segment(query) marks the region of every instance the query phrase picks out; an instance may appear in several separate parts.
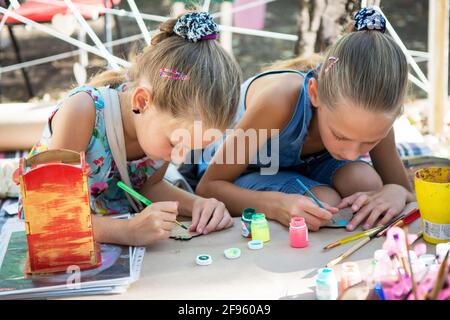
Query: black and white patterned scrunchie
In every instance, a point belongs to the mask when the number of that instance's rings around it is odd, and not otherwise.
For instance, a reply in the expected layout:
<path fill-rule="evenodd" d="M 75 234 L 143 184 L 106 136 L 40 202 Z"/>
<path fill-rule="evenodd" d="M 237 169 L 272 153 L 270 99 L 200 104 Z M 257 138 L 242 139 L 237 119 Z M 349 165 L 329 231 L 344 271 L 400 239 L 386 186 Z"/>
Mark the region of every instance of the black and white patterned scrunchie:
<path fill-rule="evenodd" d="M 187 40 L 190 42 L 195 42 L 203 40 L 213 40 L 217 38 L 219 33 L 218 27 L 209 14 L 205 12 L 193 12 L 184 15 L 180 17 L 174 27 L 174 33 Z"/>
<path fill-rule="evenodd" d="M 377 30 L 385 34 L 386 28 L 386 21 L 382 14 L 378 11 L 372 7 L 367 7 L 359 10 L 355 16 L 355 27 L 357 31 L 368 30 Z"/>

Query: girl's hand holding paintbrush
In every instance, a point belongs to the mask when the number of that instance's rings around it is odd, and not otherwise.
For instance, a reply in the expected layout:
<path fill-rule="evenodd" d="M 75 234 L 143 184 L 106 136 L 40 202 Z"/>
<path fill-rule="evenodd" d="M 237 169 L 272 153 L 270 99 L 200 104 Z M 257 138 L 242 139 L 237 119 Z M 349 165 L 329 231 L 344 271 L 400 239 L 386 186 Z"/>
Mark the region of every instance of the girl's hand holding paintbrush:
<path fill-rule="evenodd" d="M 136 246 L 147 246 L 157 241 L 169 238 L 174 224 L 175 223 L 186 229 L 187 228 L 175 219 L 178 214 L 179 201 L 162 202 L 154 203 L 135 190 L 125 184 L 121 181 L 117 181 L 117 186 L 127 193 L 147 206 L 131 220 L 127 220 L 128 224 L 125 232 L 126 238 L 126 243 Z"/>
<path fill-rule="evenodd" d="M 288 226 L 292 217 L 300 216 L 304 218 L 309 230 L 316 231 L 321 227 L 330 223 L 333 217 L 333 214 L 338 212 L 338 210 L 323 202 L 321 202 L 322 208 L 311 198 L 303 195 L 289 194 L 279 193 L 280 200 L 275 199 L 275 202 L 279 202 L 279 207 L 277 205 L 276 216 L 269 215 L 269 217 L 278 221 L 284 225 Z"/>
<path fill-rule="evenodd" d="M 359 192 L 343 199 L 337 208 L 341 208 L 351 207 L 355 214 L 353 218 L 347 226 L 348 230 L 352 231 L 365 220 L 363 227 L 366 230 L 371 228 L 378 221 L 377 226 L 385 225 L 394 217 L 401 213 L 407 203 L 414 200 L 414 196 L 401 185 L 388 184 L 383 186 L 381 190 L 372 192 Z"/>
<path fill-rule="evenodd" d="M 221 230 L 232 226 L 234 221 L 223 203 L 213 198 L 208 199 L 196 196 L 190 194 L 175 188 L 176 192 L 178 192 L 178 198 L 182 199 L 184 195 L 185 202 L 190 202 L 191 204 L 190 212 L 192 216 L 192 225 L 188 228 L 184 225 L 176 220 L 172 221 L 181 227 L 190 231 L 193 232 L 195 231 L 199 233 L 207 234 L 211 232 Z M 121 181 L 117 182 L 117 186 L 122 189 L 136 199 L 140 201 L 147 206 L 151 206 L 153 202 L 126 185 Z M 173 190 L 173 186 L 162 183 L 159 187 L 163 187 L 161 193 L 169 194 Z M 181 209 L 177 204 L 177 213 L 180 208 Z M 185 199 L 187 195 L 189 199 Z M 164 188 L 166 186 L 169 188 Z"/>

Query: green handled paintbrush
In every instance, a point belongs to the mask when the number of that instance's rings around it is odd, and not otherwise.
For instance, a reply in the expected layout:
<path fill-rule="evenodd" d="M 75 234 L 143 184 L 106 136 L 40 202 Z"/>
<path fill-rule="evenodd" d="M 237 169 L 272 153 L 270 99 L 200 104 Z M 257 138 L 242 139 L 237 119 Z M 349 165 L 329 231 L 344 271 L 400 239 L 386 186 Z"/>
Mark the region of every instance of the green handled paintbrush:
<path fill-rule="evenodd" d="M 124 182 L 118 181 L 117 184 L 117 186 L 135 198 L 140 201 L 147 206 L 151 205 L 152 203 L 151 201 L 139 193 L 123 183 Z M 188 228 L 177 220 L 174 221 L 174 222 L 184 229 L 188 230 Z"/>

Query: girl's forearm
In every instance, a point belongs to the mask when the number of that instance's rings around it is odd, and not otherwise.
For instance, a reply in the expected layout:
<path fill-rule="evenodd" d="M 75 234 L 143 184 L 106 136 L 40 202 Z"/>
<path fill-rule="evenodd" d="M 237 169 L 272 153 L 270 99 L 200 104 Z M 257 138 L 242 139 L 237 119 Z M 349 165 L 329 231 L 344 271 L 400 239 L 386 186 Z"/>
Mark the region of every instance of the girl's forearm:
<path fill-rule="evenodd" d="M 93 228 L 94 238 L 97 242 L 124 245 L 132 245 L 132 239 L 130 239 L 128 228 L 129 224 L 129 220 L 123 219 L 117 219 L 109 217 L 104 217 L 93 214 L 91 214 Z"/>
<path fill-rule="evenodd" d="M 394 184 L 387 184 L 383 187 L 385 188 L 389 188 L 394 187 L 398 190 L 399 187 L 400 189 L 401 190 L 399 191 L 404 192 L 405 198 L 406 203 L 414 202 L 416 201 L 416 197 L 414 192 L 412 192 L 403 186 L 398 184 L 392 183 Z"/>
<path fill-rule="evenodd" d="M 394 130 L 392 129 L 389 133 L 386 138 L 381 141 L 370 153 L 374 168 L 378 173 L 382 179 L 384 185 L 393 184 L 401 185 L 410 192 L 414 192 L 414 188 L 409 181 L 407 172 L 399 155 L 396 147 Z"/>
<path fill-rule="evenodd" d="M 408 190 L 406 190 L 407 194 L 407 197 L 406 202 L 408 203 L 417 201 L 415 193 Z"/>
<path fill-rule="evenodd" d="M 215 180 L 201 183 L 196 191 L 200 196 L 211 198 L 215 198 L 224 203 L 232 216 L 241 216 L 243 209 L 250 207 L 255 209 L 260 212 L 265 213 L 268 218 L 276 220 L 276 215 L 277 211 L 276 208 L 280 206 L 279 201 L 280 201 L 279 192 L 257 191 L 241 188 L 227 181 Z"/>

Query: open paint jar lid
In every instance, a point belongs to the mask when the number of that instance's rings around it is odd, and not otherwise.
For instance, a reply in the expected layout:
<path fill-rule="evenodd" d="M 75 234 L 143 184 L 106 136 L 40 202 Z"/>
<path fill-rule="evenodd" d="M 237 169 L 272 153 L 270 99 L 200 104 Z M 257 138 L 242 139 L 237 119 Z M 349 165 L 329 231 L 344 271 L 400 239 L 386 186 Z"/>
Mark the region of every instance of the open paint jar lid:
<path fill-rule="evenodd" d="M 241 254 L 241 250 L 238 248 L 230 248 L 225 250 L 224 249 L 224 254 L 227 259 L 235 259 L 239 258 Z"/>
<path fill-rule="evenodd" d="M 264 246 L 264 245 L 263 241 L 259 240 L 253 240 L 248 242 L 248 248 L 252 250 L 258 250 L 263 248 Z"/>
<path fill-rule="evenodd" d="M 206 266 L 211 264 L 212 262 L 212 257 L 209 255 L 205 254 L 201 254 L 196 257 L 196 261 L 197 265 Z"/>
<path fill-rule="evenodd" d="M 427 267 L 428 267 L 435 264 L 436 262 L 436 256 L 432 254 L 424 254 L 419 257 L 420 260 L 424 262 Z"/>

